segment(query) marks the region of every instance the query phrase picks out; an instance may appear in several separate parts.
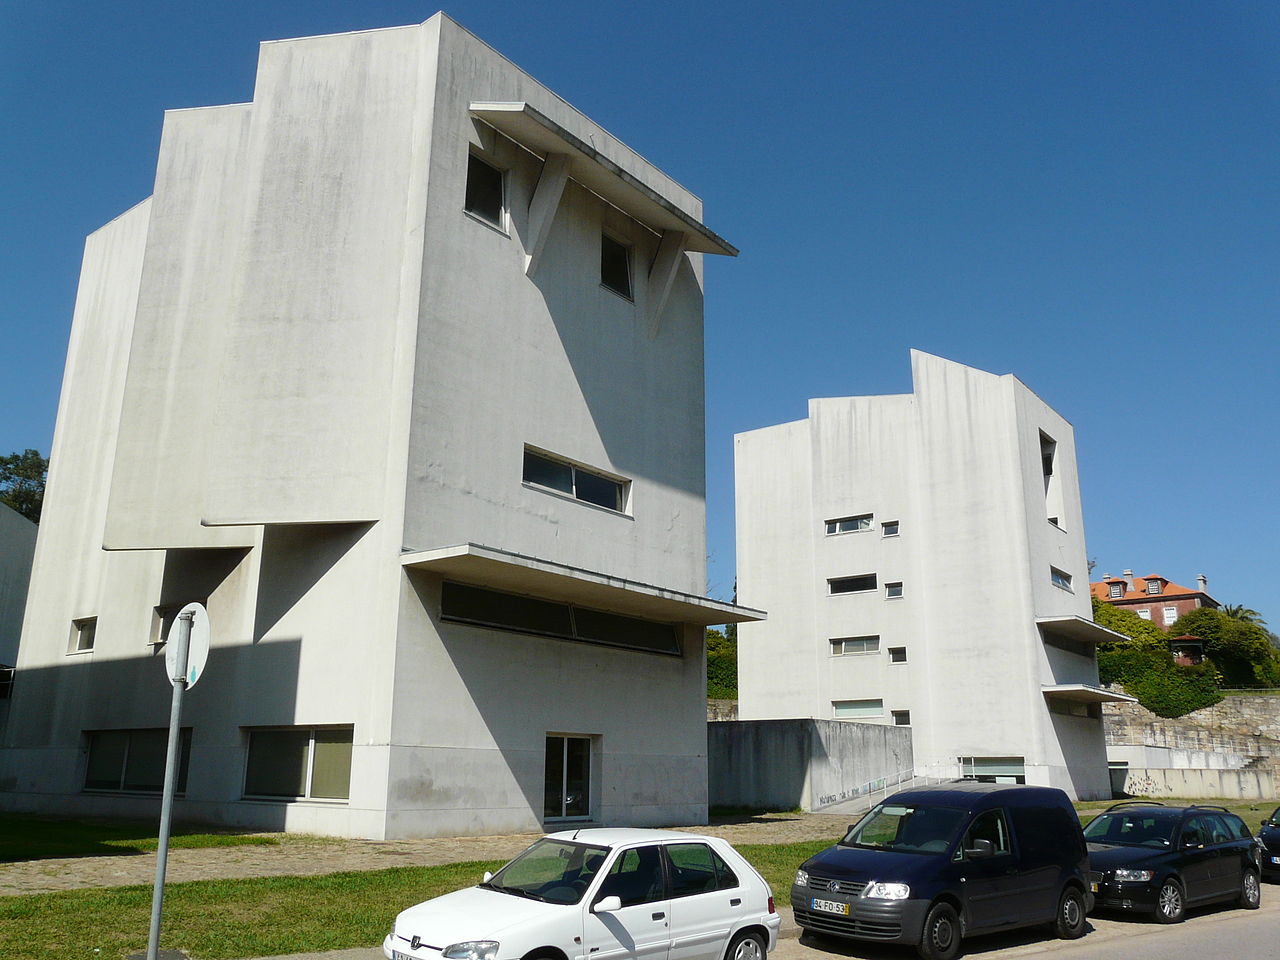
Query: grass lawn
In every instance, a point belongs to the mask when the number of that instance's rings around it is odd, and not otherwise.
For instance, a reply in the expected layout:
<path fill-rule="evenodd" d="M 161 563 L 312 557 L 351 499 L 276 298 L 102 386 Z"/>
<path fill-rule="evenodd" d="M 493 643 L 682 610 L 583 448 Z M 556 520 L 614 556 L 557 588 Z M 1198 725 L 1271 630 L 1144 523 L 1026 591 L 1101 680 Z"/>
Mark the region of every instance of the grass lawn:
<path fill-rule="evenodd" d="M 158 823 L 131 823 L 115 821 L 85 821 L 6 814 L 0 816 L 0 862 L 10 861 L 129 854 L 155 850 L 157 846 Z M 236 833 L 202 833 L 178 829 L 171 835 L 170 846 L 174 848 L 240 845 L 273 845 L 280 842 L 278 836 Z"/>

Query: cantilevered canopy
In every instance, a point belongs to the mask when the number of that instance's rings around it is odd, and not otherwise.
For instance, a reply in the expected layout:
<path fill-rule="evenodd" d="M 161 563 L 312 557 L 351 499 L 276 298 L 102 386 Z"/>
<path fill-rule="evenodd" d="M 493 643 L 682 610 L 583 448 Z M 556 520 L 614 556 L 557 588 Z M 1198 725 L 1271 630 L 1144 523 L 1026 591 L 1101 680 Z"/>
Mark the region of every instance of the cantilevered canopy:
<path fill-rule="evenodd" d="M 1046 698 L 1088 703 L 1119 702 L 1137 702 L 1135 698 L 1124 694 L 1116 693 L 1094 685 L 1081 683 L 1069 684 L 1046 685 L 1042 687 L 1042 692 Z"/>
<path fill-rule="evenodd" d="M 471 102 L 470 113 L 522 145 L 543 157 L 556 154 L 567 155 L 571 161 L 570 176 L 585 187 L 658 232 L 672 231 L 687 234 L 685 249 L 695 252 L 736 256 L 738 250 L 691 215 L 606 157 L 593 147 L 525 102 Z"/>
<path fill-rule="evenodd" d="M 765 620 L 765 612 L 727 603 L 475 544 L 469 543 L 402 555 L 401 562 L 406 568 L 424 571 L 463 583 L 545 599 L 574 603 L 582 606 L 655 621 L 704 625 Z"/>
<path fill-rule="evenodd" d="M 1046 639 L 1053 637 L 1084 643 L 1094 643 L 1123 641 L 1129 638 L 1080 616 L 1055 617 L 1037 618 L 1035 622 Z"/>

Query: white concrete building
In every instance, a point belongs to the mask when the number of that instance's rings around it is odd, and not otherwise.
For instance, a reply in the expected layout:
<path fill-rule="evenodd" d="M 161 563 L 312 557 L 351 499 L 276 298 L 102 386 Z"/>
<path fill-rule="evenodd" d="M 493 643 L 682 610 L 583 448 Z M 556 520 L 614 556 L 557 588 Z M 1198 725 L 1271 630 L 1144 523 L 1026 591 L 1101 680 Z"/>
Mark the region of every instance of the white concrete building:
<path fill-rule="evenodd" d="M 1094 644 L 1115 635 L 1093 624 L 1072 427 L 1012 375 L 996 376 L 913 350 L 911 395 L 811 399 L 808 418 L 736 436 L 738 596 L 769 611 L 769 620 L 739 627 L 740 719 L 810 717 L 911 725 L 916 773 L 933 776 L 973 776 L 1061 787 L 1077 797 L 1110 797 L 1100 704 L 1114 696 L 1099 688 Z"/>
<path fill-rule="evenodd" d="M 86 245 L 9 730 L 0 759 L 0 805 L 13 809 L 134 815 L 155 809 L 170 694 L 160 654 L 177 610 L 192 599 L 206 602 L 213 627 L 208 668 L 187 698 L 180 818 L 372 838 L 526 831 L 570 821 L 633 825 L 702 822 L 707 808 L 703 625 L 752 617 L 752 612 L 705 599 L 702 255 L 737 252 L 703 225 L 698 198 L 440 13 L 421 25 L 262 44 L 253 102 L 167 113 L 153 195 L 92 235 Z"/>

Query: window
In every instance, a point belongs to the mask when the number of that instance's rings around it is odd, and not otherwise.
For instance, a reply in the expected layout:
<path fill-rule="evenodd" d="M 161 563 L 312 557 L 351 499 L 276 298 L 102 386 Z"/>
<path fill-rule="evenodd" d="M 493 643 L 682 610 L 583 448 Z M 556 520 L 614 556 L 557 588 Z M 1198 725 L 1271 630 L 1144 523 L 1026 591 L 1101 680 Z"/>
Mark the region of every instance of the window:
<path fill-rule="evenodd" d="M 579 736 L 547 735 L 545 750 L 544 793 L 544 819 L 589 819 L 590 799 L 591 738 Z"/>
<path fill-rule="evenodd" d="M 1177 608 L 1173 606 L 1167 606 L 1162 609 L 1163 622 L 1165 626 L 1171 625 L 1178 619 Z"/>
<path fill-rule="evenodd" d="M 73 620 L 69 648 L 69 653 L 78 653 L 89 652 L 93 650 L 96 638 L 96 617 Z"/>
<path fill-rule="evenodd" d="M 851 532 L 867 531 L 871 528 L 873 517 L 872 513 L 866 515 L 854 516 L 829 520 L 825 521 L 826 535 L 833 535 Z"/>
<path fill-rule="evenodd" d="M 523 464 L 523 482 L 549 489 L 584 502 L 620 512 L 625 511 L 629 481 L 611 477 L 568 462 L 549 457 L 525 447 Z"/>
<path fill-rule="evenodd" d="M 907 726 L 911 724 L 910 710 L 895 710 L 891 712 L 892 720 L 894 725 Z"/>
<path fill-rule="evenodd" d="M 499 228 L 504 229 L 505 192 L 504 187 L 504 173 L 474 155 L 469 155 L 464 205 L 465 211 Z"/>
<path fill-rule="evenodd" d="M 897 599 L 903 597 L 903 582 L 890 582 L 885 584 L 885 595 L 886 599 Z"/>
<path fill-rule="evenodd" d="M 587 609 L 566 603 L 522 596 L 446 581 L 442 586 L 441 615 L 443 619 L 516 632 L 680 656 L 681 651 L 676 625 Z"/>
<path fill-rule="evenodd" d="M 631 264 L 631 248 L 606 234 L 601 235 L 601 285 L 628 299 L 632 299 Z"/>
<path fill-rule="evenodd" d="M 663 864 L 660 848 L 654 845 L 625 850 L 616 857 L 596 896 L 595 903 L 609 896 L 619 896 L 622 908 L 666 899 Z"/>
<path fill-rule="evenodd" d="M 871 591 L 876 589 L 877 583 L 876 573 L 840 578 L 828 579 L 829 594 L 834 595 L 850 593 Z"/>
<path fill-rule="evenodd" d="M 1109 597 L 1112 599 L 1117 599 L 1122 597 L 1124 590 L 1122 583 L 1111 583 L 1109 586 Z"/>
<path fill-rule="evenodd" d="M 1025 765 L 1023 757 L 959 757 L 962 778 L 990 783 L 1002 783 L 1025 784 Z"/>
<path fill-rule="evenodd" d="M 962 843 L 955 853 L 955 860 L 963 859 L 967 850 L 975 849 L 975 841 L 984 840 L 991 844 L 992 855 L 1003 855 L 1011 853 L 1010 834 L 1002 811 L 997 809 L 987 811 L 977 816 L 966 832 Z"/>
<path fill-rule="evenodd" d="M 831 639 L 832 656 L 842 656 L 872 654 L 878 653 L 881 639 L 877 636 Z"/>
<path fill-rule="evenodd" d="M 1051 567 L 1051 582 L 1056 586 L 1069 592 L 1073 592 L 1072 587 L 1072 579 L 1071 575 L 1055 567 Z"/>
<path fill-rule="evenodd" d="M 670 896 L 674 898 L 736 888 L 739 884 L 737 877 L 724 861 L 708 845 L 701 843 L 675 843 L 665 845 L 663 849 L 667 857 L 671 882 Z"/>
<path fill-rule="evenodd" d="M 883 701 L 879 699 L 864 699 L 860 700 L 832 701 L 833 715 L 835 719 L 852 719 L 876 717 L 884 716 Z"/>
<path fill-rule="evenodd" d="M 1101 705 L 1096 703 L 1089 703 L 1069 700 L 1055 697 L 1048 700 L 1050 712 L 1060 715 L 1080 718 L 1101 719 Z"/>
<path fill-rule="evenodd" d="M 1161 593 L 1162 587 L 1161 583 L 1159 579 L 1151 579 L 1146 582 L 1146 593 L 1153 595 L 1157 595 Z"/>
<path fill-rule="evenodd" d="M 184 603 L 176 603 L 156 606 L 153 611 L 152 626 L 149 644 L 154 645 L 167 642 L 180 612 L 188 604 Z M 192 602 L 198 602 L 207 607 L 208 603 L 207 597 L 195 598 Z"/>
<path fill-rule="evenodd" d="M 161 793 L 163 789 L 168 747 L 168 728 L 151 728 L 144 729 L 97 731 L 85 732 L 88 758 L 84 786 L 85 791 Z M 175 786 L 177 795 L 185 795 L 191 743 L 191 728 L 181 728 L 180 735 L 177 777 Z"/>
<path fill-rule="evenodd" d="M 894 537 L 899 536 L 900 523 L 896 520 L 892 521 L 884 521 L 881 526 L 883 537 Z"/>
<path fill-rule="evenodd" d="M 251 798 L 347 800 L 349 796 L 353 735 L 353 727 L 325 728 L 290 727 L 249 729 L 244 797 Z"/>
<path fill-rule="evenodd" d="M 1150 621 L 1152 616 L 1150 608 L 1143 608 L 1136 611 L 1138 616 L 1142 619 Z"/>
<path fill-rule="evenodd" d="M 907 651 L 906 647 L 888 647 L 889 661 L 892 664 L 899 664 L 907 662 Z"/>
<path fill-rule="evenodd" d="M 1062 528 L 1061 519 L 1065 510 L 1061 480 L 1056 474 L 1056 441 L 1041 431 L 1039 435 L 1040 454 L 1045 502 L 1046 516 L 1049 522 L 1056 527 Z"/>

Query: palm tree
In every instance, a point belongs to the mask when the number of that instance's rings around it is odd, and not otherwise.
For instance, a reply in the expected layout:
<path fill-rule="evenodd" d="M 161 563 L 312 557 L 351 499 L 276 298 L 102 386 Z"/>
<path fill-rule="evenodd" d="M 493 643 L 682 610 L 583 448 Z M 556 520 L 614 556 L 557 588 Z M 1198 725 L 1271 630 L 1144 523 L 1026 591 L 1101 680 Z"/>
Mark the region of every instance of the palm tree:
<path fill-rule="evenodd" d="M 1229 604 L 1221 607 L 1221 612 L 1228 618 L 1255 625 L 1265 626 L 1266 622 L 1258 612 L 1239 604 Z"/>

